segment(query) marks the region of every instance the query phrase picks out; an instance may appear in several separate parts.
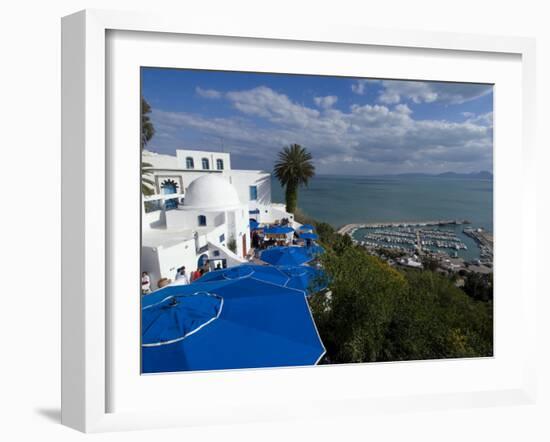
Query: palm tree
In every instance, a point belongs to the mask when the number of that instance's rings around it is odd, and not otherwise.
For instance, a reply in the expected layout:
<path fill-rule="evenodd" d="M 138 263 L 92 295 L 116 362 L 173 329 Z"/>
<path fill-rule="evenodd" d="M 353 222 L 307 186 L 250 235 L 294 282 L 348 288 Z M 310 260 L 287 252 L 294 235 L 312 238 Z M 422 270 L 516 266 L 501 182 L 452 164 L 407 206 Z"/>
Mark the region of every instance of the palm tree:
<path fill-rule="evenodd" d="M 156 132 L 149 116 L 151 111 L 151 107 L 143 97 L 141 97 L 141 149 L 143 150 Z M 141 167 L 141 188 L 143 195 L 150 195 L 154 194 L 154 183 L 148 176 L 153 176 L 152 168 L 152 164 L 146 162 L 142 162 Z"/>
<path fill-rule="evenodd" d="M 147 101 L 141 96 L 141 147 L 142 149 L 146 146 L 153 136 L 155 132 L 155 130 L 149 115 L 151 112 L 151 107 Z"/>
<path fill-rule="evenodd" d="M 278 161 L 275 163 L 274 170 L 275 175 L 281 184 L 285 188 L 286 210 L 290 213 L 294 213 L 297 207 L 297 203 L 298 189 L 301 184 L 307 186 L 309 179 L 313 177 L 315 173 L 315 169 L 312 163 L 312 155 L 303 147 L 297 144 L 292 144 L 283 148 L 278 154 Z"/>
<path fill-rule="evenodd" d="M 154 185 L 155 185 L 154 181 L 147 177 L 153 175 L 151 168 L 153 167 L 151 163 L 143 162 L 141 164 L 141 188 L 143 195 L 148 196 L 154 194 Z"/>

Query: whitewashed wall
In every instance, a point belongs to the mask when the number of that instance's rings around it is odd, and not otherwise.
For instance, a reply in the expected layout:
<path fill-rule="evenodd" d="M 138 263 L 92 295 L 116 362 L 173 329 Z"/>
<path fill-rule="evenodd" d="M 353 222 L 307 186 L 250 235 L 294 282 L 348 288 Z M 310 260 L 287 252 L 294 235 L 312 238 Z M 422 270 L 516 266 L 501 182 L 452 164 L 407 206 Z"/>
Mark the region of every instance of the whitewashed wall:
<path fill-rule="evenodd" d="M 221 211 L 219 212 L 211 212 L 196 210 L 180 210 L 176 209 L 174 210 L 169 210 L 165 212 L 166 222 L 166 227 L 169 229 L 195 229 L 200 228 L 198 224 L 198 218 L 201 214 L 206 217 L 206 228 L 216 227 L 225 222 L 226 218 L 225 212 Z"/>
<path fill-rule="evenodd" d="M 199 171 L 204 170 L 202 166 L 202 159 L 205 158 L 209 160 L 209 170 L 218 170 L 216 160 L 221 159 L 223 162 L 223 170 L 231 170 L 230 155 L 231 154 L 227 153 L 208 151 L 188 150 L 176 150 L 177 167 L 181 169 L 187 169 L 186 159 L 189 157 L 193 159 L 194 165 L 194 169 Z"/>
<path fill-rule="evenodd" d="M 250 208 L 252 209 L 256 208 L 258 204 L 269 204 L 271 201 L 271 183 L 270 174 L 263 171 L 249 170 L 234 170 L 227 174 L 230 180 L 236 189 L 241 203 L 248 203 Z M 256 201 L 251 201 L 249 187 L 253 185 L 257 187 L 257 193 L 258 197 Z"/>
<path fill-rule="evenodd" d="M 185 266 L 187 271 L 194 270 L 197 268 L 197 262 L 195 250 L 195 242 L 191 239 L 169 247 L 162 247 L 158 249 L 159 259 L 161 264 L 160 271 L 161 277 L 165 277 L 174 281 L 178 267 Z"/>
<path fill-rule="evenodd" d="M 188 272 L 197 268 L 197 260 L 195 252 L 195 241 L 191 239 L 179 243 L 169 247 L 142 247 L 141 260 L 141 267 L 143 271 L 147 271 L 151 278 L 151 284 L 153 290 L 158 288 L 157 283 L 160 278 L 168 278 L 174 282 L 177 270 L 180 266 L 185 266 Z"/>

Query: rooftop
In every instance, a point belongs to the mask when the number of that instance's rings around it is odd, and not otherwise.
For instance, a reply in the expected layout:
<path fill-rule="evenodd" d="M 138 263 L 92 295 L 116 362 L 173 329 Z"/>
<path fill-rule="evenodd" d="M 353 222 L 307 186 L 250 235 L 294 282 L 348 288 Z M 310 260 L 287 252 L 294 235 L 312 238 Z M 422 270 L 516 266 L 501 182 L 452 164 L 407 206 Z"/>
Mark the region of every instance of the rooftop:
<path fill-rule="evenodd" d="M 204 228 L 190 229 L 182 229 L 178 230 L 174 229 L 154 228 L 145 230 L 142 233 L 142 247 L 170 247 L 185 241 L 194 239 L 194 233 L 197 232 L 201 235 L 206 233 L 214 227 L 202 227 Z"/>
<path fill-rule="evenodd" d="M 218 175 L 207 174 L 192 181 L 187 189 L 183 209 L 196 210 L 226 210 L 236 208 L 242 205 L 239 199 L 237 191 L 233 185 L 226 179 Z"/>

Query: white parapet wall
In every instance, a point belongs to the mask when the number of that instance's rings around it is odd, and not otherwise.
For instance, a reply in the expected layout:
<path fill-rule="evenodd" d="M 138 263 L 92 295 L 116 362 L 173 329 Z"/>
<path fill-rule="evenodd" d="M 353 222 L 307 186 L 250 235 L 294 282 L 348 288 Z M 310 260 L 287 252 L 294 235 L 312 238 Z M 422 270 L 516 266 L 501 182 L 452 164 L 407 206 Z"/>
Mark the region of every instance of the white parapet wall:
<path fill-rule="evenodd" d="M 286 206 L 282 204 L 273 203 L 268 205 L 258 205 L 256 210 L 259 212 L 256 214 L 250 214 L 250 218 L 254 219 L 258 222 L 263 223 L 270 223 L 268 224 L 279 222 L 283 219 L 288 219 L 292 225 L 294 218 L 293 214 L 286 211 Z"/>
<path fill-rule="evenodd" d="M 158 281 L 162 278 L 167 278 L 173 281 L 175 280 L 177 269 L 183 266 L 185 266 L 188 273 L 197 268 L 197 258 L 194 238 L 189 240 L 180 242 L 167 246 L 150 247 L 146 246 L 142 247 L 141 258 L 141 269 L 149 274 L 151 281 L 151 286 L 152 290 L 158 289 Z"/>
<path fill-rule="evenodd" d="M 214 259 L 225 259 L 228 267 L 232 267 L 248 262 L 246 259 L 234 253 L 229 249 L 227 247 L 220 244 L 209 243 L 210 257 Z M 218 252 L 217 254 L 214 252 Z"/>
<path fill-rule="evenodd" d="M 156 210 L 151 212 L 147 212 L 143 211 L 142 216 L 142 226 L 144 229 L 159 228 L 165 226 L 166 224 L 165 214 L 163 210 Z"/>

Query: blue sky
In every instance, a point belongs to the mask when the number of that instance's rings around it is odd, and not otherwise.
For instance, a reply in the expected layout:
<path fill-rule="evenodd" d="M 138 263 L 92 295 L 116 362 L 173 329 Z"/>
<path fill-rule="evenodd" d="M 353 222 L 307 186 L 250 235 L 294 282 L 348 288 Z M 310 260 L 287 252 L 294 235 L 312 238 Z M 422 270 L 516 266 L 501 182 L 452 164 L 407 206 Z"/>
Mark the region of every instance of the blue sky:
<path fill-rule="evenodd" d="M 224 150 L 232 154 L 233 167 L 271 170 L 278 151 L 287 144 L 298 143 L 310 150 L 314 158 L 317 173 L 363 175 L 421 172 L 430 173 L 492 170 L 493 154 L 493 99 L 492 86 L 477 84 L 361 79 L 338 77 L 148 68 L 142 68 L 142 94 L 152 107 L 151 116 L 156 132 L 147 149 L 155 152 L 173 154 L 177 148 L 204 150 Z"/>

